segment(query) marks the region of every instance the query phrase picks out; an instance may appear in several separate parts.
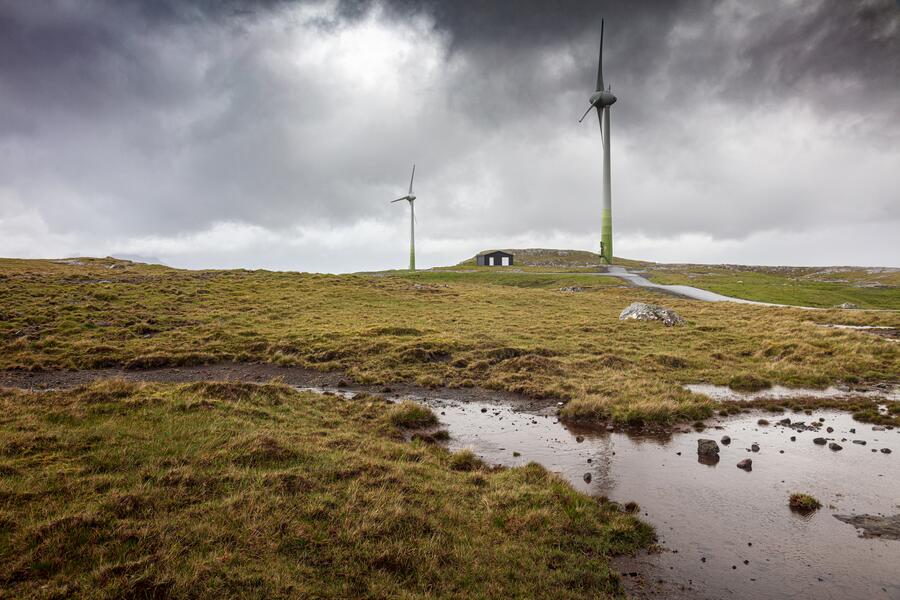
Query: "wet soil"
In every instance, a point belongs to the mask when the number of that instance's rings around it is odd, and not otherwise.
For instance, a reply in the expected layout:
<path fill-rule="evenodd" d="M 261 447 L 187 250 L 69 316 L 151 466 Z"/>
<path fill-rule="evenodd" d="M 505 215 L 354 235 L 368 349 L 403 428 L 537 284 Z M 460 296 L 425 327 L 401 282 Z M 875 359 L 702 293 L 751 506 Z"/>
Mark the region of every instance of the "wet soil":
<path fill-rule="evenodd" d="M 329 389 L 351 392 L 420 398 L 437 397 L 464 402 L 493 402 L 506 404 L 522 410 L 541 411 L 557 404 L 551 400 L 537 400 L 513 393 L 475 388 L 428 388 L 406 383 L 392 383 L 388 385 L 364 385 L 353 382 L 346 374 L 336 371 L 326 372 L 294 366 L 283 366 L 261 363 L 219 363 L 210 365 L 148 369 L 127 369 L 117 368 L 71 371 L 36 371 L 12 370 L 0 371 L 0 387 L 42 390 L 71 388 L 103 379 L 115 378 L 137 382 L 184 383 L 203 381 L 235 381 L 255 383 L 263 383 L 278 379 L 290 386 L 318 391 Z"/>

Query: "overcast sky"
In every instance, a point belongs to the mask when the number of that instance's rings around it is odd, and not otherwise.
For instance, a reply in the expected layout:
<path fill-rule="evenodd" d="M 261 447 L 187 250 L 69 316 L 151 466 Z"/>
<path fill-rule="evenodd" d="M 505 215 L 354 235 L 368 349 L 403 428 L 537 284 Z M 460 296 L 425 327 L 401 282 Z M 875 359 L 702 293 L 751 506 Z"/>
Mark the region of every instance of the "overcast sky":
<path fill-rule="evenodd" d="M 238 267 L 337 272 L 404 267 L 408 254 L 409 206 L 388 201 L 406 193 L 411 165 L 416 162 L 417 264 L 424 267 L 454 263 L 488 247 L 599 248 L 602 150 L 597 118 L 577 122 L 593 92 L 601 16 L 606 18 L 604 76 L 618 98 L 611 115 L 614 232 L 616 255 L 650 260 L 760 264 L 900 266 L 900 9 L 896 0 L 765 0 L 609 2 L 563 1 L 372 1 L 0 0 L 0 256 L 142 255 L 183 267 Z"/>

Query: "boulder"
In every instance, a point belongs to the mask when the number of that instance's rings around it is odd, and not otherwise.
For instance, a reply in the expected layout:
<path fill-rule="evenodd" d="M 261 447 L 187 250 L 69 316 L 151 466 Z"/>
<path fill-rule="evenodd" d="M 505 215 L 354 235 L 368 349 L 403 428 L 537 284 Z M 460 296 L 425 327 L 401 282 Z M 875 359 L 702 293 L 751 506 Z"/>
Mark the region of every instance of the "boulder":
<path fill-rule="evenodd" d="M 678 314 L 671 310 L 660 306 L 648 304 L 640 302 L 634 302 L 622 311 L 619 318 L 621 320 L 631 319 L 645 321 L 660 321 L 666 326 L 684 325 L 684 321 Z"/>
<path fill-rule="evenodd" d="M 718 456 L 719 452 L 719 447 L 715 440 L 709 439 L 698 439 L 698 456 Z"/>
<path fill-rule="evenodd" d="M 737 467 L 746 471 L 752 471 L 752 460 L 748 458 L 742 460 L 737 463 Z"/>
<path fill-rule="evenodd" d="M 818 445 L 825 445 L 827 442 L 826 438 L 818 437 L 813 439 L 813 442 Z"/>
<path fill-rule="evenodd" d="M 729 445 L 731 441 L 731 440 L 730 436 L 726 435 L 725 435 L 720 440 L 723 445 Z"/>

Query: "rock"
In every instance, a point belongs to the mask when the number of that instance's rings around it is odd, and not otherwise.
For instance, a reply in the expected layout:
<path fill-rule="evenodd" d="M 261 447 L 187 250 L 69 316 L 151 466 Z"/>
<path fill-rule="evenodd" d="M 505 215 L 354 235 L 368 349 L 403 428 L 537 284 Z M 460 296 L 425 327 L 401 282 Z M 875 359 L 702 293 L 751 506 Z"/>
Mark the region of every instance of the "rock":
<path fill-rule="evenodd" d="M 719 447 L 715 440 L 709 439 L 698 439 L 698 455 L 703 456 L 718 456 L 719 452 Z"/>
<path fill-rule="evenodd" d="M 854 444 L 863 445 L 863 446 L 867 444 L 868 443 L 864 440 L 853 440 L 852 443 Z"/>
<path fill-rule="evenodd" d="M 753 443 L 751 446 L 751 450 L 754 452 L 758 452 L 760 449 L 759 445 L 757 443 Z"/>
<path fill-rule="evenodd" d="M 885 428 L 881 426 L 873 426 L 872 429 L 872 431 L 885 431 Z"/>
<path fill-rule="evenodd" d="M 487 408 L 481 408 L 481 412 L 484 413 L 488 412 L 487 411 Z"/>
<path fill-rule="evenodd" d="M 827 442 L 826 438 L 819 437 L 815 438 L 814 438 L 813 442 L 818 445 L 825 445 Z"/>
<path fill-rule="evenodd" d="M 796 436 L 791 436 L 790 439 L 791 442 L 796 441 Z"/>
<path fill-rule="evenodd" d="M 748 471 L 752 471 L 752 460 L 748 458 L 742 460 L 737 463 L 737 467 L 743 470 Z"/>
<path fill-rule="evenodd" d="M 856 429 L 855 428 L 851 428 L 850 430 L 849 428 L 849 433 L 854 434 L 856 433 Z"/>
<path fill-rule="evenodd" d="M 592 477 L 591 473 L 588 472 L 583 475 L 583 478 L 586 483 L 590 483 L 592 481 Z"/>
<path fill-rule="evenodd" d="M 845 302 L 845 303 L 834 305 L 833 308 L 844 309 L 855 309 L 859 308 L 857 304 L 849 302 Z"/>
<path fill-rule="evenodd" d="M 831 433 L 833 433 L 834 430 L 832 426 L 831 428 L 830 426 L 826 428 L 826 432 Z"/>
<path fill-rule="evenodd" d="M 581 443 L 584 441 L 584 437 L 579 435 L 580 436 L 576 436 L 576 441 L 577 443 Z"/>
<path fill-rule="evenodd" d="M 729 445 L 731 441 L 731 439 L 728 435 L 724 435 L 720 440 L 723 445 Z"/>
<path fill-rule="evenodd" d="M 825 420 L 825 418 L 824 417 L 820 417 L 819 420 L 819 422 L 824 422 Z"/>
<path fill-rule="evenodd" d="M 830 449 L 834 451 L 839 451 L 843 449 L 843 447 L 837 443 L 836 442 L 832 442 L 828 444 L 829 449 Z"/>
<path fill-rule="evenodd" d="M 684 320 L 676 313 L 669 309 L 655 305 L 648 304 L 640 302 L 634 302 L 622 311 L 619 318 L 621 320 L 631 319 L 645 321 L 660 321 L 666 326 L 674 326 L 684 324 Z"/>
<path fill-rule="evenodd" d="M 887 448 L 882 448 L 880 451 L 885 454 L 889 454 L 892 452 L 891 449 Z"/>
<path fill-rule="evenodd" d="M 881 516 L 864 514 L 862 515 L 834 515 L 838 520 L 852 525 L 862 531 L 860 537 L 866 538 L 875 537 L 879 537 L 885 539 L 900 540 L 900 514 L 891 516 Z"/>
<path fill-rule="evenodd" d="M 792 425 L 791 424 L 791 420 L 790 418 L 786 418 L 779 421 L 778 422 L 779 425 L 788 426 Z"/>
<path fill-rule="evenodd" d="M 757 423 L 758 425 L 765 426 L 770 424 L 770 422 L 766 419 L 759 419 Z"/>

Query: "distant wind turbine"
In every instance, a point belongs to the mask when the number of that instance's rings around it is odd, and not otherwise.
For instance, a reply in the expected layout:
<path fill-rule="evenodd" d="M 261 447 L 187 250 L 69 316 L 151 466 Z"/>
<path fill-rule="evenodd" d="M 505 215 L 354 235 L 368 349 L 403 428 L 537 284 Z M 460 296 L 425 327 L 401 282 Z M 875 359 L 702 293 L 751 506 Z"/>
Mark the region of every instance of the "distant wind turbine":
<path fill-rule="evenodd" d="M 591 110 L 596 108 L 600 122 L 602 143 L 604 152 L 603 165 L 603 203 L 601 233 L 601 254 L 603 261 L 607 264 L 611 264 L 613 259 L 612 224 L 611 195 L 610 166 L 610 107 L 618 100 L 611 92 L 611 86 L 605 90 L 602 71 L 602 58 L 604 21 L 601 19 L 601 35 L 597 77 L 596 90 L 589 100 L 590 106 L 578 122 L 582 122 Z"/>
<path fill-rule="evenodd" d="M 409 202 L 410 210 L 410 254 L 409 271 L 415 271 L 415 220 L 414 202 L 417 198 L 413 192 L 413 183 L 415 172 L 415 165 L 414 163 L 410 181 L 408 194 L 390 202 L 394 203 L 405 200 Z"/>

